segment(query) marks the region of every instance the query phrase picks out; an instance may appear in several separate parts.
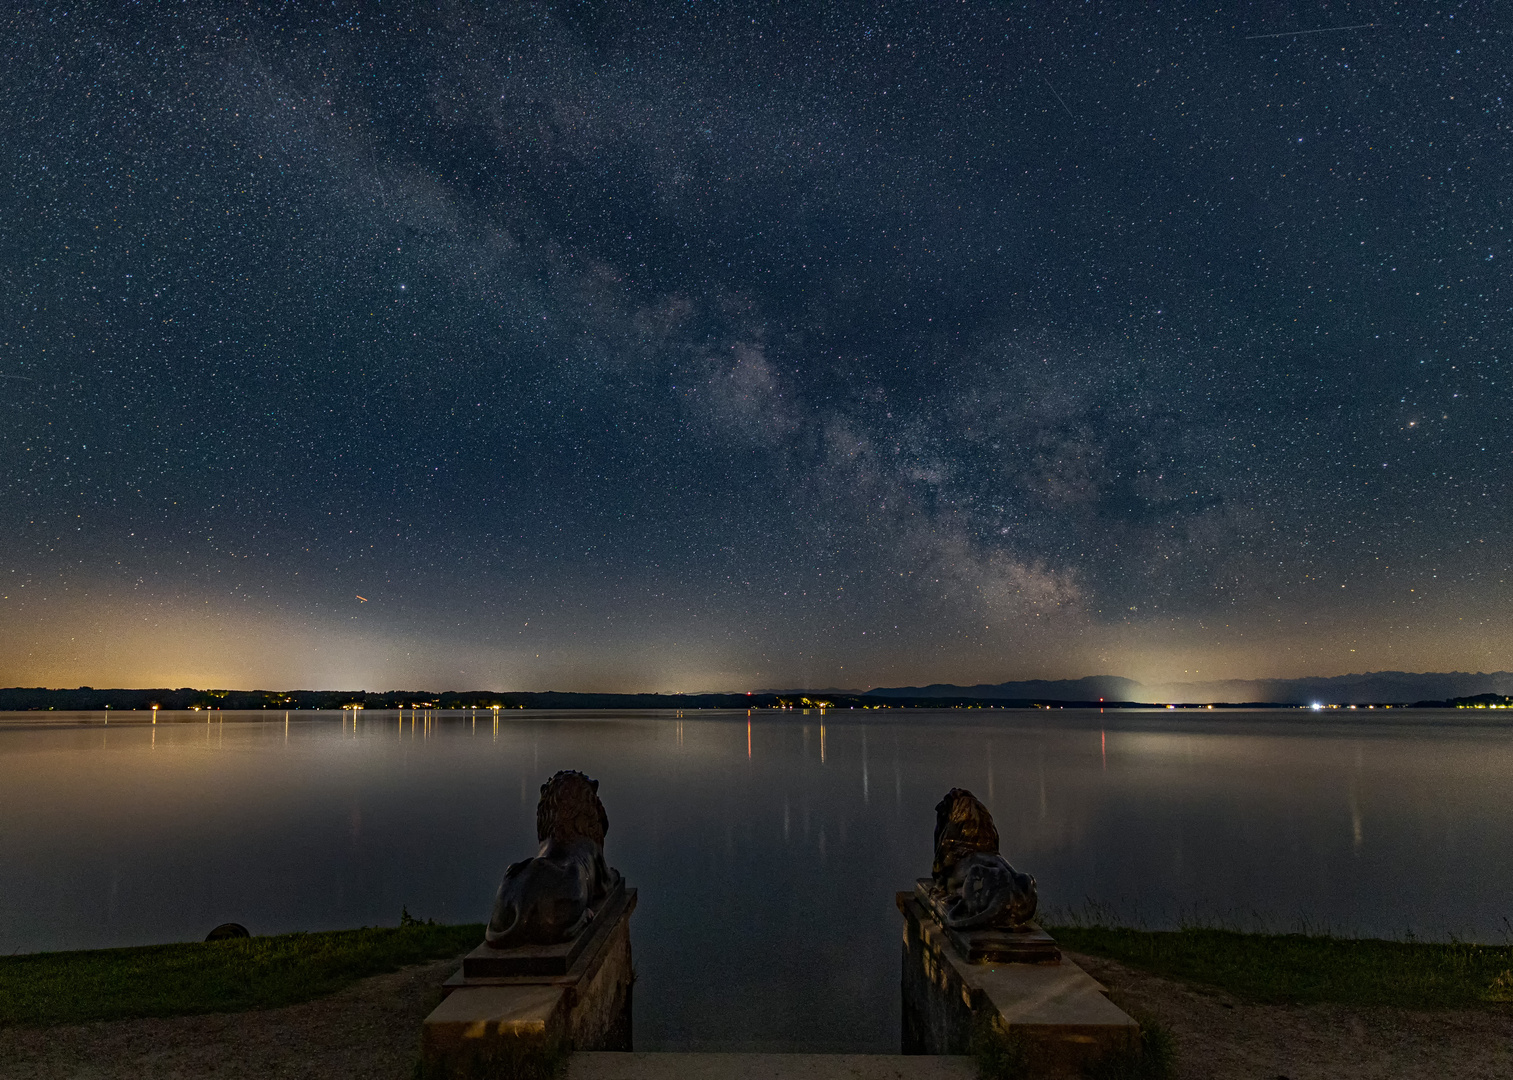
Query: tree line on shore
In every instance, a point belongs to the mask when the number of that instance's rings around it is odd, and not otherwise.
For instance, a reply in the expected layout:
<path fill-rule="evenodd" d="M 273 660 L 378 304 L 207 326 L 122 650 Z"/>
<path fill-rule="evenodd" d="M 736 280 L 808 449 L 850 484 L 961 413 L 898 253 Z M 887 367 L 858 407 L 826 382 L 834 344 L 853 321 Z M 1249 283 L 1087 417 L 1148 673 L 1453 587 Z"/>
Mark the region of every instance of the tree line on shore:
<path fill-rule="evenodd" d="M 262 690 L 138 689 L 80 689 L 0 688 L 0 711 L 40 711 L 171 710 L 337 710 L 356 706 L 365 710 L 438 709 L 636 709 L 859 708 L 1029 706 L 1041 703 L 1028 701 L 992 701 L 976 698 L 921 698 L 876 697 L 865 694 L 828 694 L 795 692 L 662 694 L 398 690 L 383 692 L 307 690 L 274 691 Z"/>

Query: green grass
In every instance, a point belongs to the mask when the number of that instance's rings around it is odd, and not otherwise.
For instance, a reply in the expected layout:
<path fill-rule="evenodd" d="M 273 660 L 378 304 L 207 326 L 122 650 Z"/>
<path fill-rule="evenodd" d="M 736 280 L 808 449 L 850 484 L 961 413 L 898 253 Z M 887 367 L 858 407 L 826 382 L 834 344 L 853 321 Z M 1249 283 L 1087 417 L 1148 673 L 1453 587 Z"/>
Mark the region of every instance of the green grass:
<path fill-rule="evenodd" d="M 1442 944 L 1291 934 L 1257 934 L 1210 928 L 1188 928 L 1165 933 L 1111 926 L 1079 925 L 1047 928 L 1068 949 L 1110 959 L 1159 975 L 1217 987 L 1242 999 L 1262 1003 L 1334 1003 L 1350 1005 L 1382 1005 L 1418 1009 L 1486 1007 L 1513 1002 L 1513 947 L 1458 943 Z"/>
<path fill-rule="evenodd" d="M 1136 1046 L 1125 1052 L 1114 1054 L 1092 1064 L 1084 1073 L 1088 1080 L 1170 1080 L 1176 1075 L 1177 1057 L 1174 1035 L 1161 1022 L 1150 1016 L 1136 1014 L 1132 1017 L 1140 1024 L 1140 1036 Z"/>
<path fill-rule="evenodd" d="M 399 927 L 255 937 L 208 943 L 188 943 L 90 951 L 20 955 L 0 959 L 0 1026 L 43 1026 L 91 1021 L 275 1008 L 329 994 L 363 977 L 389 972 L 406 965 L 458 955 L 483 940 L 483 925 L 443 926 L 413 923 Z"/>

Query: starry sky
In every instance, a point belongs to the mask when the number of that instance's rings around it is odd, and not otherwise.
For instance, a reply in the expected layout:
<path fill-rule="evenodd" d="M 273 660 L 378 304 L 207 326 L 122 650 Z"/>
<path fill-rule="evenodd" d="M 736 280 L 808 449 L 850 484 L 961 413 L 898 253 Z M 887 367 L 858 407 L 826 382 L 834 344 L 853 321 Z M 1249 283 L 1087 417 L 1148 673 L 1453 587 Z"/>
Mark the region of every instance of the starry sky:
<path fill-rule="evenodd" d="M 930 3 L 362 4 L 33 4 L 0 16 L 0 289 L 0 684 L 670 691 L 990 682 L 1103 674 L 1176 680 L 1513 667 L 1508 360 L 1513 26 L 1497 3 Z"/>

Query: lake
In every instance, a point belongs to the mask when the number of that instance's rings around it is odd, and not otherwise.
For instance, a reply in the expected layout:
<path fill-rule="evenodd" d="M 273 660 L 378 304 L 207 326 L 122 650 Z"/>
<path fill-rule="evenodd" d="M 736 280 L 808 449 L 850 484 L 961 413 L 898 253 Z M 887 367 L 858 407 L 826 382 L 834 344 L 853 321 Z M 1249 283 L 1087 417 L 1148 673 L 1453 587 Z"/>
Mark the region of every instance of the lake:
<path fill-rule="evenodd" d="M 0 713 L 0 954 L 199 939 L 220 921 L 242 921 L 256 934 L 397 923 L 401 911 L 446 922 L 484 921 L 505 864 L 534 853 L 534 810 L 541 783 L 556 769 L 578 768 L 597 778 L 610 821 L 605 852 L 641 895 L 634 921 L 636 1048 L 898 1052 L 900 919 L 892 898 L 929 871 L 934 805 L 950 786 L 968 787 L 992 809 L 1008 860 L 1038 877 L 1043 911 L 1105 910 L 1157 928 L 1193 918 L 1257 927 L 1506 942 L 1513 913 L 1513 725 L 1455 710 L 1319 713 L 1297 711 L 898 710 L 874 712 L 545 713 L 451 714 L 227 713 L 78 715 Z"/>

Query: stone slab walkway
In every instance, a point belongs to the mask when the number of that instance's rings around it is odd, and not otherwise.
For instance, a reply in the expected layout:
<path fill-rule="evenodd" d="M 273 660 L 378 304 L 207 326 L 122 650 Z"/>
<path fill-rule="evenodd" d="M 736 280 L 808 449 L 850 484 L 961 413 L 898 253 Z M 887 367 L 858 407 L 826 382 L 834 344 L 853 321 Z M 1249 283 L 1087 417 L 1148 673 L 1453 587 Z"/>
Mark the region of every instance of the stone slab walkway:
<path fill-rule="evenodd" d="M 576 1053 L 569 1058 L 564 1080 L 975 1080 L 976 1070 L 971 1058 L 852 1054 L 641 1053 Z"/>

